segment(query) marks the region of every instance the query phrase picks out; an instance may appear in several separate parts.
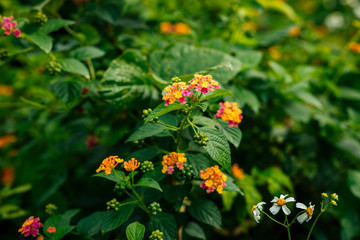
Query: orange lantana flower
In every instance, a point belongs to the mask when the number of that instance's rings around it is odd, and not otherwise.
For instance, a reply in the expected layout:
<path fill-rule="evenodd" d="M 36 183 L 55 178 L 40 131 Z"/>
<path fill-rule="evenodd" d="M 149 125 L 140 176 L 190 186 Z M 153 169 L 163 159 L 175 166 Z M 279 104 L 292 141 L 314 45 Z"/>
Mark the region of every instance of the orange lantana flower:
<path fill-rule="evenodd" d="M 51 226 L 46 230 L 46 231 L 51 234 L 55 233 L 56 232 L 56 228 Z"/>
<path fill-rule="evenodd" d="M 107 175 L 111 174 L 112 169 L 113 169 L 119 164 L 117 163 L 121 163 L 125 160 L 123 159 L 118 158 L 118 156 L 111 156 L 103 160 L 99 167 L 96 171 L 97 173 L 101 171 L 105 171 L 106 176 Z"/>
<path fill-rule="evenodd" d="M 132 159 L 126 162 L 124 162 L 124 167 L 126 171 L 134 171 L 140 166 L 140 162 L 139 162 L 134 158 L 130 158 Z"/>
<path fill-rule="evenodd" d="M 239 165 L 238 164 L 234 164 L 231 168 L 232 173 L 235 178 L 241 180 L 243 180 L 245 178 L 243 169 L 239 167 Z"/>
<path fill-rule="evenodd" d="M 203 180 L 200 186 L 201 188 L 205 189 L 207 193 L 214 192 L 215 190 L 220 194 L 224 193 L 223 192 L 223 188 L 227 186 L 226 182 L 227 180 L 227 176 L 223 173 L 220 171 L 219 166 L 216 165 L 214 166 L 206 169 L 205 171 L 203 170 L 200 171 L 200 176 Z"/>

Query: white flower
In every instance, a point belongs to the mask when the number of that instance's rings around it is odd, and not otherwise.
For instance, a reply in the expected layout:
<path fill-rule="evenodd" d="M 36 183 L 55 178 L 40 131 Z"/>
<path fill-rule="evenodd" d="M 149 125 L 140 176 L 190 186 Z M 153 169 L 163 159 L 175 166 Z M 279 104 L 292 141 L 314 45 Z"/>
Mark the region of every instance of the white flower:
<path fill-rule="evenodd" d="M 265 202 L 262 202 L 258 203 L 259 204 L 253 206 L 251 212 L 252 210 L 253 215 L 254 213 L 254 218 L 257 223 L 259 223 L 260 217 L 260 211 L 264 210 L 263 209 L 263 206 L 262 205 L 266 204 Z"/>
<path fill-rule="evenodd" d="M 297 202 L 299 203 L 296 203 L 296 207 L 307 211 L 303 213 L 297 217 L 297 221 L 301 224 L 306 220 L 307 223 L 312 217 L 315 205 L 311 205 L 311 201 L 308 208 L 305 204 L 301 203 Z"/>
<path fill-rule="evenodd" d="M 291 212 L 289 208 L 285 205 L 288 202 L 295 202 L 296 200 L 292 197 L 290 197 L 286 199 L 284 198 L 288 195 L 280 195 L 280 198 L 276 197 L 270 202 L 272 202 L 274 203 L 272 207 L 270 208 L 270 212 L 274 215 L 275 215 L 279 212 L 280 208 L 281 208 L 286 215 L 289 215 Z"/>

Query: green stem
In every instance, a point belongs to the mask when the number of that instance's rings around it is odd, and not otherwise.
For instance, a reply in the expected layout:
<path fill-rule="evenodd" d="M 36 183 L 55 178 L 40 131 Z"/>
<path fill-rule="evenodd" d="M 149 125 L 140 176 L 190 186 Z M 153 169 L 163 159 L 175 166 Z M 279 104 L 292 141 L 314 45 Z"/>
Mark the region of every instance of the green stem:
<path fill-rule="evenodd" d="M 289 225 L 290 226 L 291 226 L 299 215 L 307 211 L 305 210 L 301 211 L 295 216 L 295 217 Z"/>
<path fill-rule="evenodd" d="M 140 205 L 139 203 L 139 207 L 141 207 L 144 211 L 150 215 L 151 214 L 147 207 L 146 206 L 142 199 L 133 187 L 131 186 L 130 188 L 139 201 Z"/>
<path fill-rule="evenodd" d="M 317 221 L 323 212 L 324 212 L 326 211 L 322 209 L 321 211 L 315 220 L 311 228 L 307 237 L 307 240 L 309 240 L 312 232 Z"/>
<path fill-rule="evenodd" d="M 179 144 L 181 139 L 182 133 L 185 128 L 184 129 L 185 123 L 186 123 L 188 118 L 191 113 L 192 109 L 192 108 L 191 106 L 188 110 L 187 108 L 188 112 L 189 113 L 185 114 L 184 118 L 183 118 L 179 128 L 179 130 L 177 134 L 177 138 L 175 144 L 175 148 L 177 152 L 180 152 L 179 148 Z"/>
<path fill-rule="evenodd" d="M 261 211 L 261 212 L 273 221 L 287 228 L 288 226 L 274 219 L 269 215 L 265 212 L 263 211 Z"/>
<path fill-rule="evenodd" d="M 90 71 L 90 75 L 91 79 L 96 79 L 96 76 L 93 64 L 92 63 L 91 59 L 90 59 L 86 60 L 86 61 Z"/>
<path fill-rule="evenodd" d="M 287 227 L 288 239 L 291 240 L 290 229 L 290 227 L 288 219 L 286 213 L 285 215 L 285 220 L 287 224 L 286 229 Z"/>
<path fill-rule="evenodd" d="M 130 204 L 133 204 L 138 202 L 138 200 L 134 200 L 134 201 L 127 202 L 120 204 L 119 203 L 119 207 Z"/>
<path fill-rule="evenodd" d="M 165 123 L 158 121 L 156 122 L 158 123 L 165 126 L 169 128 L 169 130 L 177 131 L 180 129 L 171 125 L 169 125 Z"/>

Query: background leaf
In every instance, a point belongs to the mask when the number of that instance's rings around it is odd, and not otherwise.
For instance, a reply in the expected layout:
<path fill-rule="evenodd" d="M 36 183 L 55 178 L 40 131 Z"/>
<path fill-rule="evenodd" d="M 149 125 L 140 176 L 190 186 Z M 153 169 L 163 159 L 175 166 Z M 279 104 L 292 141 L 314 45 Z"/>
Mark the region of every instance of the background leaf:
<path fill-rule="evenodd" d="M 189 214 L 197 220 L 201 222 L 205 223 L 217 228 L 221 228 L 222 224 L 222 219 L 220 211 L 214 203 L 210 201 L 205 199 L 200 199 L 202 200 L 198 200 L 192 201 L 192 202 L 188 210 Z"/>
<path fill-rule="evenodd" d="M 51 51 L 52 47 L 52 39 L 48 36 L 43 33 L 39 32 L 38 32 L 28 35 L 31 41 L 42 50 L 46 53 L 48 53 Z"/>
<path fill-rule="evenodd" d="M 78 75 L 85 77 L 86 79 L 90 79 L 90 76 L 89 71 L 85 65 L 83 63 L 76 59 L 70 58 L 66 59 L 63 59 L 59 60 L 59 62 L 62 67 L 62 69 L 63 71 Z"/>
<path fill-rule="evenodd" d="M 145 226 L 141 224 L 138 222 L 134 222 L 130 224 L 129 224 L 127 228 L 126 229 L 126 235 L 128 240 L 142 240 L 144 236 L 145 232 Z"/>
<path fill-rule="evenodd" d="M 177 225 L 175 220 L 173 216 L 167 213 L 161 213 L 156 216 L 151 217 L 149 222 L 148 223 L 148 227 L 150 231 L 155 231 L 159 229 L 160 231 L 164 233 L 164 234 L 163 238 L 169 240 L 175 240 L 177 235 L 176 236 L 177 230 Z"/>

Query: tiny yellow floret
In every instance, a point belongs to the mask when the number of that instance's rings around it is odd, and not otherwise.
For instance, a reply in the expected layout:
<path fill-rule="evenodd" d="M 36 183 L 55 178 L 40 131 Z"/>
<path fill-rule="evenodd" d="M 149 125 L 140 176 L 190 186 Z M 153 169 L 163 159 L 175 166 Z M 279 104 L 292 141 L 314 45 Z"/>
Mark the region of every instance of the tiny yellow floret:
<path fill-rule="evenodd" d="M 282 206 L 286 204 L 286 200 L 282 198 L 279 198 L 276 203 L 277 203 L 278 206 Z"/>

